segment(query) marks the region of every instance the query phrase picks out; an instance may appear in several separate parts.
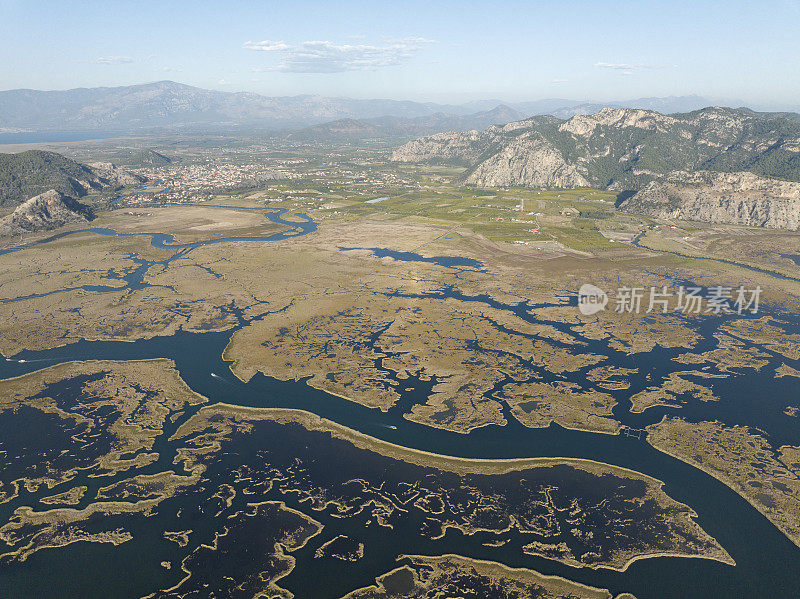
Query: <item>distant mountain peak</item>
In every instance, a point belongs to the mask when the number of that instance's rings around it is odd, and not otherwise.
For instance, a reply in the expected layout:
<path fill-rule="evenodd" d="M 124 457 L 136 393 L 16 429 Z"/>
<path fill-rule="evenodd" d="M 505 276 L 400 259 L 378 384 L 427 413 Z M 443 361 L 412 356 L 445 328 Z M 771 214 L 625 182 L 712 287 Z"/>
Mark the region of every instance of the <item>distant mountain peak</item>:
<path fill-rule="evenodd" d="M 476 120 L 480 113 L 499 120 L 498 125 L 533 115 L 552 114 L 561 118 L 594 113 L 605 107 L 649 109 L 665 113 L 684 113 L 715 103 L 696 95 L 643 98 L 621 102 L 590 103 L 556 98 L 525 102 L 508 102 L 500 100 L 485 100 L 453 105 L 383 99 L 357 99 L 308 95 L 269 97 L 257 93 L 210 90 L 170 80 L 161 80 L 128 86 L 85 88 L 52 91 L 22 90 L 0 91 L 0 129 L 53 130 L 133 130 L 146 127 L 213 126 L 258 126 L 265 129 L 301 128 L 342 118 L 361 120 L 389 117 L 412 119 L 437 115 L 441 118 L 470 117 Z"/>

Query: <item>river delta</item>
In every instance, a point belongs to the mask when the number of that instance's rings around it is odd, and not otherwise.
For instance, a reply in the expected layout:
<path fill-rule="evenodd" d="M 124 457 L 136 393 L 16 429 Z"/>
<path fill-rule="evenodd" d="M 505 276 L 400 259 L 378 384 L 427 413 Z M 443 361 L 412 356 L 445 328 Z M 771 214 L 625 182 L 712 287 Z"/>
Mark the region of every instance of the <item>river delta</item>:
<path fill-rule="evenodd" d="M 790 596 L 800 585 L 800 563 L 800 344 L 797 272 L 782 258 L 752 260 L 753 269 L 739 267 L 758 247 L 726 263 L 676 253 L 652 228 L 640 245 L 573 249 L 558 240 L 533 248 L 461 218 L 474 197 L 452 198 L 433 215 L 430 198 L 299 202 L 266 201 L 257 194 L 132 208 L 122 203 L 87 227 L 4 242 L 0 252 L 0 587 L 3 597 L 36 597 L 57 584 L 74 597 L 200 597 L 209 594 L 232 597 L 432 597 L 436 592 L 486 597 L 707 597 Z M 763 286 L 759 313 L 604 312 L 586 317 L 577 310 L 576 291 L 586 281 L 605 289 L 727 285 Z M 711 231 L 697 238 L 727 244 Z M 626 221 L 613 226 L 647 227 Z"/>

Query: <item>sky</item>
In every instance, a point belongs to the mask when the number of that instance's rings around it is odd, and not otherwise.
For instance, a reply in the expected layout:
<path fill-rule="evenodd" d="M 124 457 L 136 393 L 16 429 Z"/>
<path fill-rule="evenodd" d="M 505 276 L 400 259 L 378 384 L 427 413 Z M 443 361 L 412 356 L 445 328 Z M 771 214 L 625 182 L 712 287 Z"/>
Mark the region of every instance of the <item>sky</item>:
<path fill-rule="evenodd" d="M 210 89 L 254 92 L 272 96 L 307 94 L 459 103 L 479 99 L 500 99 L 511 102 L 547 98 L 606 101 L 643 97 L 696 94 L 771 109 L 800 108 L 800 0 L 748 2 L 674 1 L 608 2 L 568 1 L 416 1 L 263 1 L 185 2 L 181 0 L 77 2 L 22 0 L 0 0 L 0 89 L 30 88 L 45 89 L 127 85 L 167 79 Z"/>

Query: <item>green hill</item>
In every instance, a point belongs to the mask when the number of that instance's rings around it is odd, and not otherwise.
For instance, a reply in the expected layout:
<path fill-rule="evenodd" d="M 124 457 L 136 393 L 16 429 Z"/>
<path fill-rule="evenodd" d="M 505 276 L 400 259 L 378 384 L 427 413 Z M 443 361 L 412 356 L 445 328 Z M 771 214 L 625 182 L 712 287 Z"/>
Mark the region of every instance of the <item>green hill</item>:
<path fill-rule="evenodd" d="M 141 150 L 132 152 L 128 155 L 120 159 L 120 164 L 132 167 L 158 167 L 170 165 L 175 161 L 173 159 L 151 149 L 143 149 Z"/>
<path fill-rule="evenodd" d="M 75 197 L 85 195 L 89 189 L 99 184 L 97 178 L 89 167 L 53 152 L 31 150 L 15 154 L 0 154 L 0 206 L 5 207 L 18 205 L 28 199 L 53 189 L 68 196 Z"/>
<path fill-rule="evenodd" d="M 145 178 L 119 169 L 110 163 L 99 163 L 88 165 L 74 161 L 57 153 L 38 150 L 31 150 L 14 154 L 0 154 L 0 208 L 15 207 L 29 199 L 51 189 L 73 198 L 82 196 L 92 191 L 100 191 L 109 187 L 116 188 L 127 185 L 132 185 L 142 182 Z"/>

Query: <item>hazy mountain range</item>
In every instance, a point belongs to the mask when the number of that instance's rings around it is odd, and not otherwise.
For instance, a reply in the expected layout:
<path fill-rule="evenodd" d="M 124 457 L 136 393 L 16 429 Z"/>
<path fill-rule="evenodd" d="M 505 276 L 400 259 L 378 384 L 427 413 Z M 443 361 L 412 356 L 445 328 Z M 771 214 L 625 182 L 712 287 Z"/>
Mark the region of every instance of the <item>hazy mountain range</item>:
<path fill-rule="evenodd" d="M 636 99 L 628 102 L 589 103 L 563 99 L 547 99 L 528 102 L 507 103 L 500 100 L 486 100 L 455 105 L 381 99 L 357 99 L 316 96 L 270 97 L 248 92 L 226 92 L 203 89 L 169 81 L 137 85 L 118 87 L 83 88 L 60 91 L 45 91 L 24 89 L 0 91 L 0 132 L 40 131 L 134 130 L 143 128 L 197 125 L 229 127 L 244 126 L 264 129 L 299 128 L 342 119 L 384 119 L 369 123 L 384 131 L 390 129 L 392 134 L 405 128 L 410 135 L 421 134 L 435 130 L 462 130 L 466 127 L 484 128 L 487 124 L 483 115 L 499 108 L 507 113 L 505 122 L 539 114 L 552 114 L 563 117 L 594 112 L 605 106 L 655 109 L 667 113 L 697 109 L 713 103 L 699 96 Z M 472 116 L 472 121 L 459 122 L 457 117 Z M 408 121 L 423 118 L 433 119 L 427 123 Z"/>
<path fill-rule="evenodd" d="M 439 112 L 430 115 L 410 118 L 406 117 L 386 116 L 361 120 L 346 118 L 315 125 L 287 134 L 288 139 L 304 141 L 356 140 L 372 138 L 412 138 L 447 131 L 459 132 L 486 128 L 492 125 L 501 125 L 526 118 L 524 114 L 504 105 L 500 105 L 492 109 L 462 116 Z"/>

